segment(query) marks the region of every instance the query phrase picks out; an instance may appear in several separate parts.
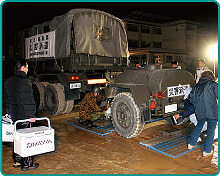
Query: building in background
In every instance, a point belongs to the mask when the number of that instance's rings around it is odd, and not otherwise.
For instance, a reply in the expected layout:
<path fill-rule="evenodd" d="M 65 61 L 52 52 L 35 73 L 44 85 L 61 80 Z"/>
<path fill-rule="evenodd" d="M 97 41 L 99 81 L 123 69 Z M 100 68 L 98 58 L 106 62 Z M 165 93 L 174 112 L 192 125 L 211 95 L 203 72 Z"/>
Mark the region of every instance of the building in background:
<path fill-rule="evenodd" d="M 197 59 L 202 58 L 206 59 L 207 65 L 212 70 L 213 65 L 207 54 L 207 50 L 208 46 L 217 42 L 218 38 L 217 34 L 211 32 L 205 31 L 201 28 L 201 24 L 193 21 L 185 20 L 176 20 L 172 18 L 159 16 L 141 12 L 133 11 L 127 18 L 123 20 L 127 31 L 129 51 L 131 56 L 131 66 L 135 66 L 138 62 L 142 65 L 157 62 L 159 58 L 163 64 L 163 68 L 170 68 L 172 60 L 176 60 L 182 68 L 187 70 L 194 74 L 197 66 Z"/>

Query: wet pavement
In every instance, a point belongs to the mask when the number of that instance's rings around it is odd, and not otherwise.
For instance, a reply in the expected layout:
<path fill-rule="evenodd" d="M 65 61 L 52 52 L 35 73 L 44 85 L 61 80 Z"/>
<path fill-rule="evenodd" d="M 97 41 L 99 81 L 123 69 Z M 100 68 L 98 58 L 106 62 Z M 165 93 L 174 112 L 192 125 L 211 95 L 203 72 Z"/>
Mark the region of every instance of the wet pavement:
<path fill-rule="evenodd" d="M 13 168 L 12 163 L 12 155 L 13 145 L 10 143 L 3 143 L 2 148 L 2 162 L 3 160 L 2 171 L 5 174 L 215 174 L 218 170 L 218 145 L 217 141 L 214 143 L 215 155 L 206 158 L 202 157 L 202 147 L 177 158 L 173 158 L 162 154 L 147 148 L 139 144 L 141 141 L 160 136 L 163 131 L 169 130 L 174 128 L 166 124 L 164 120 L 147 124 L 141 134 L 137 137 L 131 139 L 127 139 L 119 136 L 116 131 L 106 136 L 101 136 L 78 129 L 64 122 L 73 118 L 77 118 L 79 106 L 76 106 L 73 112 L 69 114 L 57 116 L 52 116 L 43 111 L 37 114 L 39 117 L 48 116 L 51 121 L 51 125 L 55 130 L 55 144 L 56 150 L 53 152 L 36 156 L 34 161 L 40 164 L 39 169 L 24 172 L 20 171 L 20 168 Z M 189 123 L 183 126 L 176 126 L 175 128 L 181 129 L 186 127 Z"/>

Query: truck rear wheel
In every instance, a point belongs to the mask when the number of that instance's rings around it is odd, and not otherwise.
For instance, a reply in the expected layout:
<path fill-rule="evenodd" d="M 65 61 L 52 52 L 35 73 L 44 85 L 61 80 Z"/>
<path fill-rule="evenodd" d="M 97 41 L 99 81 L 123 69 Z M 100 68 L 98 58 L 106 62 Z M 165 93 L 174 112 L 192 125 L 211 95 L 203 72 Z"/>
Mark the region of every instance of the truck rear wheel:
<path fill-rule="evenodd" d="M 45 106 L 48 112 L 52 115 L 57 115 L 62 114 L 62 113 L 64 110 L 66 105 L 65 98 L 64 87 L 59 83 L 57 84 L 49 84 L 45 89 L 44 97 L 45 101 Z"/>
<path fill-rule="evenodd" d="M 36 108 L 37 110 L 41 110 L 45 109 L 44 98 L 44 92 L 45 88 L 43 84 L 40 82 L 35 82 L 32 84 L 33 88 L 33 92 L 35 99 L 36 104 Z"/>
<path fill-rule="evenodd" d="M 73 108 L 74 104 L 74 100 L 68 100 L 67 99 L 66 104 L 64 111 L 63 110 L 62 114 L 67 114 L 71 112 Z"/>
<path fill-rule="evenodd" d="M 49 82 L 42 82 L 41 83 L 44 87 L 45 90 L 46 86 L 50 84 Z"/>
<path fill-rule="evenodd" d="M 140 120 L 140 112 L 139 108 L 136 104 L 133 98 L 131 93 L 127 92 L 122 92 L 124 93 L 119 93 L 114 99 L 112 106 L 112 121 L 114 126 L 116 130 L 119 134 L 120 135 L 127 138 L 131 138 L 135 137 L 140 134 L 143 129 L 144 125 L 144 123 L 141 123 Z"/>

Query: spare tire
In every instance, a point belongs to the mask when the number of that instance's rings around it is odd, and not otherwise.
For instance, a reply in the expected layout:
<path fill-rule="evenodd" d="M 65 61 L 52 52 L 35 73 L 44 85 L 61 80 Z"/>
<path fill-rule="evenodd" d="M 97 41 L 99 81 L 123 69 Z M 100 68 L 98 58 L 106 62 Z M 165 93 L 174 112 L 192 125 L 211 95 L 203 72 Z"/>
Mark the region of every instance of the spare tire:
<path fill-rule="evenodd" d="M 64 111 L 66 104 L 65 100 L 65 96 L 64 87 L 59 83 L 57 84 L 50 84 L 47 86 L 46 86 L 44 95 L 45 105 L 46 108 L 48 112 L 52 115 L 57 115 L 62 114 L 63 110 Z"/>
<path fill-rule="evenodd" d="M 122 92 L 124 93 L 119 93 L 114 99 L 112 106 L 112 121 L 115 128 L 119 135 L 120 135 L 127 138 L 131 138 L 135 137 L 140 134 L 143 129 L 144 125 L 144 123 L 141 123 L 140 118 L 140 110 L 138 106 L 136 104 L 133 98 L 131 93 L 127 92 Z"/>

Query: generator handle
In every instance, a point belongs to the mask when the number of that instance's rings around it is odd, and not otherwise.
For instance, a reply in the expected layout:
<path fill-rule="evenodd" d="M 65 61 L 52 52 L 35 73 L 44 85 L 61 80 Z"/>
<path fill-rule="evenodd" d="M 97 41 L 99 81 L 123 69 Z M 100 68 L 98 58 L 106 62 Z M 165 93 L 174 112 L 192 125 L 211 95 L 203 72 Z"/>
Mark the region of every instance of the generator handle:
<path fill-rule="evenodd" d="M 29 122 L 31 120 L 29 119 L 26 119 L 22 120 L 17 120 L 14 124 L 14 131 L 16 132 L 17 129 L 16 128 L 17 123 L 25 122 Z M 47 120 L 48 124 L 48 127 L 51 128 L 50 122 L 49 118 L 45 117 L 40 117 L 42 118 L 36 118 L 36 122 L 38 120 Z"/>

